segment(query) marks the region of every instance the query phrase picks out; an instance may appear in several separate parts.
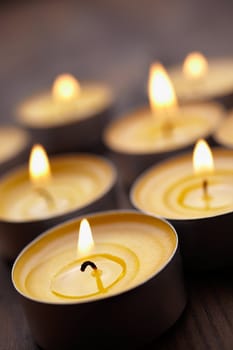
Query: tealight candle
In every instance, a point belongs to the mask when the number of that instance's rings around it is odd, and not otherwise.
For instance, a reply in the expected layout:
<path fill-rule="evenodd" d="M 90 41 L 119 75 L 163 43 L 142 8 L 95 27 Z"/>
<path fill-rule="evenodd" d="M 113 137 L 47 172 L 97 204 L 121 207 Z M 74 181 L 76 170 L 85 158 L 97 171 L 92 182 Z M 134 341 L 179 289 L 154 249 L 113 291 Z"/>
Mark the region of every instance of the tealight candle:
<path fill-rule="evenodd" d="M 88 150 L 101 144 L 101 134 L 105 123 L 109 117 L 113 104 L 113 93 L 109 87 L 105 84 L 97 82 L 78 82 L 71 74 L 64 74 L 56 77 L 51 91 L 42 92 L 25 100 L 17 106 L 16 113 L 16 120 L 21 126 L 30 131 L 32 135 L 34 143 L 38 142 L 43 144 L 49 152 L 57 152 Z"/>
<path fill-rule="evenodd" d="M 178 106 L 174 89 L 164 67 L 158 63 L 151 66 L 149 80 L 149 93 L 150 107 L 140 108 L 125 116 L 111 121 L 105 129 L 103 136 L 104 142 L 114 158 L 116 162 L 122 170 L 123 174 L 123 182 L 129 186 L 141 172 L 149 166 L 176 153 L 192 147 L 196 140 L 201 137 L 207 137 L 212 134 L 219 124 L 223 116 L 223 108 L 218 104 L 211 103 L 190 105 L 186 106 Z"/>
<path fill-rule="evenodd" d="M 229 148 L 233 148 L 233 111 L 230 111 L 227 117 L 223 119 L 223 120 L 213 135 L 213 138 L 218 145 Z"/>
<path fill-rule="evenodd" d="M 0 209 L 0 252 L 3 257 L 9 259 L 14 259 L 16 255 L 26 244 L 45 229 L 51 226 L 75 215 L 88 212 L 94 210 L 106 209 L 115 207 L 115 187 L 117 179 L 116 170 L 112 163 L 102 157 L 89 154 L 71 154 L 54 156 L 49 163 L 45 150 L 40 145 L 36 145 L 33 149 L 31 154 L 29 167 L 30 175 L 26 166 L 14 170 L 6 174 L 0 181 L 1 202 Z"/>
<path fill-rule="evenodd" d="M 131 189 L 130 195 L 130 199 L 133 206 L 147 213 L 162 216 L 169 220 L 176 228 L 180 239 L 182 252 L 187 266 L 204 269 L 232 265 L 233 261 L 232 255 L 233 243 L 232 229 L 233 217 L 233 151 L 219 148 L 215 148 L 213 152 L 213 158 L 211 157 L 212 153 L 205 142 L 200 140 L 196 145 L 192 160 L 192 154 L 188 153 L 181 156 L 172 158 L 150 168 L 136 180 Z"/>
<path fill-rule="evenodd" d="M 67 349 L 67 343 L 71 349 L 85 345 L 88 349 L 92 344 L 104 346 L 107 339 L 127 349 L 136 347 L 149 341 L 163 332 L 175 322 L 185 307 L 186 300 L 176 232 L 172 226 L 164 220 L 133 211 L 108 211 L 77 218 L 54 227 L 38 237 L 32 242 L 20 253 L 15 262 L 12 271 L 12 280 L 15 288 L 20 295 L 35 340 L 42 348 L 49 349 L 54 348 Z"/>
<path fill-rule="evenodd" d="M 224 57 L 207 59 L 201 52 L 190 52 L 185 59 L 182 65 L 174 65 L 168 69 L 169 74 L 176 90 L 179 100 L 183 102 L 197 102 L 215 100 L 224 104 L 224 106 L 228 108 L 233 106 L 233 58 Z"/>
<path fill-rule="evenodd" d="M 26 160 L 28 153 L 28 151 L 31 146 L 31 139 L 29 134 L 25 131 L 15 126 L 11 125 L 3 125 L 0 129 L 0 138 L 1 142 L 0 153 L 0 173 L 1 175 L 8 171 L 12 168 Z"/>

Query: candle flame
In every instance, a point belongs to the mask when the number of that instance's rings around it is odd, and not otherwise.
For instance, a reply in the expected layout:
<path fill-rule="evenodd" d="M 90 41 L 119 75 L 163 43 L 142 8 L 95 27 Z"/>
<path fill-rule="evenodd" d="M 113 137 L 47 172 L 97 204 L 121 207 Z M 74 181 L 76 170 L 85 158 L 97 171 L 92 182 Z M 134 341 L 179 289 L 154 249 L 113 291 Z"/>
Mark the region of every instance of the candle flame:
<path fill-rule="evenodd" d="M 164 67 L 159 63 L 155 63 L 151 65 L 149 75 L 148 89 L 149 99 L 152 111 L 156 111 L 157 109 L 161 110 L 163 108 L 171 108 L 177 106 L 177 101 L 175 91 L 171 81 Z"/>
<path fill-rule="evenodd" d="M 78 254 L 81 255 L 88 255 L 88 253 L 92 250 L 94 246 L 94 242 L 90 225 L 87 219 L 82 219 L 80 224 L 78 240 L 77 249 Z"/>
<path fill-rule="evenodd" d="M 68 74 L 62 74 L 57 77 L 54 82 L 52 89 L 52 94 L 54 99 L 60 102 L 73 100 L 77 98 L 80 92 L 80 85 L 79 83 L 72 75 Z"/>
<path fill-rule="evenodd" d="M 200 139 L 196 144 L 194 148 L 193 155 L 193 164 L 194 172 L 198 175 L 206 175 L 212 173 L 214 170 L 214 162 L 211 150 L 206 141 L 202 139 Z"/>
<path fill-rule="evenodd" d="M 40 186 L 46 183 L 50 180 L 51 176 L 51 171 L 49 162 L 48 157 L 45 150 L 42 145 L 38 144 L 37 144 L 33 146 L 33 147 L 30 154 L 29 165 L 29 173 L 31 181 L 37 186 L 41 187 Z"/>
<path fill-rule="evenodd" d="M 202 77 L 207 73 L 208 69 L 208 62 L 206 58 L 199 52 L 193 52 L 189 54 L 188 54 L 184 61 L 183 66 L 183 72 L 186 77 L 192 79 L 198 79 Z"/>

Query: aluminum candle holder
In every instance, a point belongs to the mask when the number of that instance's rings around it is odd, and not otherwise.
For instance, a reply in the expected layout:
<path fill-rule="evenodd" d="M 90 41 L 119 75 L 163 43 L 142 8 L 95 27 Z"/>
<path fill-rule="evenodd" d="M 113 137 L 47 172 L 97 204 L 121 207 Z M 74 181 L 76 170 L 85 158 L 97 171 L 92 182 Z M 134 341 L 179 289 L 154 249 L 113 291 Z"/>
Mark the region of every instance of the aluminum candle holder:
<path fill-rule="evenodd" d="M 232 229 L 233 225 L 233 212 L 212 217 L 190 220 L 169 220 L 174 226 L 179 234 L 180 245 L 185 267 L 194 270 L 216 270 L 222 268 L 227 268 L 233 266 L 233 259 L 232 255 L 233 245 Z"/>
<path fill-rule="evenodd" d="M 148 169 L 144 173 L 140 175 L 131 188 L 130 193 L 130 201 L 133 207 L 143 212 L 153 215 L 158 215 L 166 218 L 176 229 L 180 240 L 181 252 L 184 259 L 184 264 L 185 268 L 208 270 L 226 267 L 233 266 L 233 237 L 232 233 L 233 221 L 233 186 L 232 182 L 233 174 L 233 151 L 221 148 L 213 148 L 214 161 L 216 165 L 216 169 L 212 174 L 208 176 L 208 192 L 205 194 L 205 185 L 203 188 L 201 178 L 193 174 L 192 165 L 192 156 L 189 152 L 181 156 L 174 157 Z"/>
<path fill-rule="evenodd" d="M 118 178 L 115 166 L 106 158 L 86 153 L 81 153 L 77 154 L 72 154 L 58 155 L 51 158 L 52 181 L 46 188 L 34 188 L 29 180 L 27 166 L 23 166 L 5 174 L 0 180 L 0 188 L 2 201 L 0 207 L 1 218 L 0 219 L 0 255 L 6 260 L 12 261 L 23 248 L 27 244 L 39 234 L 49 228 L 59 223 L 78 215 L 90 212 L 116 208 L 116 190 Z"/>
<path fill-rule="evenodd" d="M 62 90 L 57 99 L 49 92 L 43 92 L 24 100 L 17 107 L 15 114 L 17 123 L 31 134 L 33 142 L 43 144 L 48 153 L 72 152 L 83 151 L 102 150 L 103 146 L 101 137 L 103 129 L 106 123 L 110 118 L 112 114 L 114 105 L 114 97 L 110 87 L 98 82 L 83 82 L 81 85 L 81 91 L 75 95 L 73 99 L 65 101 Z"/>
<path fill-rule="evenodd" d="M 176 232 L 172 226 L 164 220 L 146 215 L 135 211 L 109 211 L 86 216 L 92 228 L 94 240 L 97 240 L 98 252 L 90 258 L 94 259 L 99 253 L 99 265 L 106 252 L 110 253 L 113 259 L 122 259 L 126 265 L 125 274 L 118 279 L 115 285 L 115 291 L 111 292 L 111 288 L 96 297 L 78 298 L 71 299 L 52 294 L 49 286 L 53 286 L 53 276 L 48 276 L 48 269 L 43 270 L 40 259 L 51 262 L 50 270 L 58 269 L 64 256 L 66 249 L 70 249 L 77 239 L 76 231 L 81 219 L 79 218 L 69 221 L 55 227 L 41 235 L 27 246 L 17 257 L 12 270 L 12 281 L 19 295 L 34 339 L 39 346 L 46 350 L 53 349 L 61 350 L 70 349 L 76 349 L 83 346 L 90 349 L 93 345 L 106 349 L 113 345 L 125 349 L 134 349 L 146 344 L 160 335 L 173 325 L 180 316 L 186 304 L 186 295 L 183 278 L 182 268 Z M 47 253 L 55 242 L 52 261 L 44 250 L 47 245 Z M 41 284 L 35 283 L 40 276 L 44 276 Z M 140 265 L 134 265 L 135 256 Z M 105 272 L 103 268 L 101 276 L 104 280 Z M 141 239 L 139 246 L 134 238 Z M 50 296 L 51 300 L 46 300 L 48 292 Z M 154 253 L 146 256 L 145 251 Z M 69 283 L 68 279 L 65 284 L 64 289 Z M 133 273 L 133 278 L 128 276 Z M 94 278 L 90 273 L 89 278 Z M 125 283 L 128 277 L 129 281 Z"/>
<path fill-rule="evenodd" d="M 34 143 L 41 143 L 45 146 L 48 151 L 48 153 L 53 154 L 63 152 L 90 151 L 94 149 L 99 150 L 103 149 L 103 145 L 101 139 L 102 132 L 104 127 L 106 123 L 110 118 L 113 112 L 113 106 L 109 106 L 101 112 L 94 114 L 87 119 L 79 120 L 62 125 L 50 127 L 35 127 L 27 125 L 21 126 L 25 128 L 31 135 Z"/>
<path fill-rule="evenodd" d="M 167 125 L 165 122 L 161 123 L 159 115 L 153 114 L 148 107 L 139 108 L 127 114 L 108 123 L 103 134 L 103 141 L 111 156 L 121 171 L 122 183 L 128 188 L 131 186 L 133 181 L 145 170 L 150 166 L 176 155 L 192 149 L 196 141 L 200 138 L 204 138 L 209 141 L 211 140 L 211 135 L 217 128 L 224 116 L 224 112 L 221 105 L 213 103 L 207 103 L 205 104 L 196 104 L 183 106 L 171 111 L 171 124 Z"/>
<path fill-rule="evenodd" d="M 213 101 L 222 104 L 226 109 L 233 108 L 233 75 L 232 71 L 233 65 L 233 61 L 232 57 L 215 57 L 206 58 L 200 53 L 194 52 L 187 55 L 187 56 L 182 65 L 173 65 L 168 69 L 170 77 L 174 85 L 178 98 L 181 103 L 196 103 Z"/>

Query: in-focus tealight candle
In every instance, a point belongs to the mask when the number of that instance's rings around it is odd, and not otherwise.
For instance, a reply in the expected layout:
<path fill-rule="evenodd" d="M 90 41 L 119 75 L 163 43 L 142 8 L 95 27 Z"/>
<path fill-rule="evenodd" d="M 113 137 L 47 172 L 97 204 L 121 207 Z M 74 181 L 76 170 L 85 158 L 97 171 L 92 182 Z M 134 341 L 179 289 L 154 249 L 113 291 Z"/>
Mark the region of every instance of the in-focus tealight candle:
<path fill-rule="evenodd" d="M 30 175 L 27 167 L 24 166 L 6 174 L 0 181 L 1 202 L 0 207 L 0 232 L 1 240 L 0 245 L 1 253 L 4 257 L 11 258 L 30 240 L 43 230 L 50 227 L 54 224 L 81 213 L 96 210 L 111 208 L 115 208 L 115 186 L 117 179 L 117 174 L 115 168 L 112 163 L 103 157 L 85 153 L 60 155 L 52 157 L 50 163 L 40 145 L 36 145 L 33 149 L 35 158 L 31 157 L 30 162 Z"/>
<path fill-rule="evenodd" d="M 192 154 L 190 153 L 177 157 L 172 158 L 157 165 L 152 167 L 139 176 L 132 187 L 130 195 L 131 201 L 135 207 L 147 213 L 161 216 L 166 218 L 174 224 L 180 237 L 183 255 L 187 264 L 193 267 L 210 268 L 226 265 L 231 265 L 233 262 L 232 256 L 233 242 L 232 232 L 233 214 L 233 151 L 219 148 L 213 149 L 214 169 L 209 153 L 204 147 L 202 143 L 199 143 L 200 148 L 193 153 L 199 156 L 200 167 L 193 170 Z"/>
<path fill-rule="evenodd" d="M 164 220 L 132 211 L 109 211 L 78 218 L 64 223 L 51 229 L 40 236 L 23 250 L 16 260 L 12 272 L 14 286 L 21 296 L 33 335 L 38 344 L 43 348 L 55 347 L 59 345 L 59 349 L 64 349 L 68 346 L 78 346 L 85 345 L 89 348 L 89 342 L 100 344 L 106 339 L 113 341 L 117 343 L 123 338 L 127 345 L 142 344 L 157 336 L 171 325 L 179 316 L 185 306 L 185 297 L 178 247 L 177 237 L 173 227 Z M 47 325 L 52 323 L 53 327 L 49 331 Z M 170 289 L 174 293 L 171 298 Z"/>
<path fill-rule="evenodd" d="M 50 91 L 42 92 L 25 100 L 18 105 L 15 113 L 17 122 L 31 133 L 33 138 L 33 143 L 38 142 L 43 144 L 49 152 L 56 152 L 88 150 L 95 146 L 99 146 L 101 142 L 101 134 L 103 126 L 110 115 L 113 103 L 113 93 L 110 87 L 103 83 L 97 82 L 78 82 L 75 77 L 69 74 L 62 74 L 56 78 Z"/>
<path fill-rule="evenodd" d="M 233 58 L 229 57 L 207 58 L 200 52 L 190 52 L 185 58 L 181 65 L 174 65 L 168 69 L 169 74 L 174 85 L 178 98 L 182 102 L 201 102 L 215 100 L 224 104 L 224 106 L 228 108 L 233 106 Z"/>
<path fill-rule="evenodd" d="M 124 116 L 111 121 L 104 130 L 103 138 L 106 145 L 113 155 L 122 170 L 125 184 L 130 185 L 135 178 L 143 170 L 154 163 L 193 146 L 197 139 L 201 137 L 208 138 L 218 126 L 224 114 L 222 106 L 215 103 L 197 104 L 182 106 L 178 106 L 175 91 L 167 73 L 164 68 L 159 62 L 151 65 L 148 88 L 150 107 L 139 108 Z"/>

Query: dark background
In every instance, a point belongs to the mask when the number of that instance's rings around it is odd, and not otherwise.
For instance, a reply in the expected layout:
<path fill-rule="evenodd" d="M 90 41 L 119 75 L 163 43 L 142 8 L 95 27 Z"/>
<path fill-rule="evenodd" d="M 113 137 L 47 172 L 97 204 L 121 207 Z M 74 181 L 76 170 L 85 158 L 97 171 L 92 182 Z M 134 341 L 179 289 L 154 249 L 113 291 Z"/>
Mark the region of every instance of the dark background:
<path fill-rule="evenodd" d="M 0 93 L 1 119 L 6 120 L 11 117 L 16 104 L 23 98 L 36 91 L 50 86 L 56 75 L 67 71 L 82 79 L 94 79 L 108 81 L 115 90 L 117 97 L 118 111 L 123 111 L 128 107 L 140 104 L 145 95 L 145 90 L 149 64 L 156 59 L 167 65 L 182 61 L 186 54 L 193 50 L 199 50 L 208 56 L 231 55 L 233 51 L 232 39 L 233 29 L 233 2 L 229 0 L 100 0 L 91 0 L 75 1 L 69 0 L 5 1 L 0 4 Z"/>
<path fill-rule="evenodd" d="M 187 53 L 193 50 L 199 50 L 209 57 L 218 56 L 233 55 L 233 1 L 229 0 L 169 0 L 92 0 L 74 1 L 68 0 L 42 1 L 1 1 L 0 6 L 0 121 L 14 123 L 14 110 L 19 101 L 37 91 L 49 87 L 57 74 L 69 72 L 83 80 L 93 79 L 107 81 L 113 88 L 117 96 L 116 116 L 130 108 L 143 103 L 146 99 L 146 85 L 149 64 L 154 60 L 159 60 L 166 65 L 181 61 Z M 189 292 L 189 300 L 185 312 L 176 324 L 158 340 L 149 345 L 144 349 L 165 350 L 233 350 L 233 300 L 232 271 L 221 271 L 205 274 L 186 274 L 187 287 Z M 36 350 L 27 324 L 10 280 L 10 268 L 0 261 L 0 350 Z"/>

